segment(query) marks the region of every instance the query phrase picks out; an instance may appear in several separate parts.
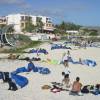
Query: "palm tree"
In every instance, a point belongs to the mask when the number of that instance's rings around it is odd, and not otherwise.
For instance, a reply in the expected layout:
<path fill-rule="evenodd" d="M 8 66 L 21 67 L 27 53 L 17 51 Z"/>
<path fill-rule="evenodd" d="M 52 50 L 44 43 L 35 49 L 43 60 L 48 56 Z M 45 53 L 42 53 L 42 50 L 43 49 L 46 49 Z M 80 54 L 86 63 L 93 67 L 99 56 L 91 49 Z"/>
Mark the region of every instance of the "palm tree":
<path fill-rule="evenodd" d="M 98 36 L 98 31 L 93 29 L 91 30 L 89 31 L 91 31 L 89 35 L 92 36 Z"/>
<path fill-rule="evenodd" d="M 32 23 L 32 21 L 31 17 L 27 17 L 25 25 L 25 28 L 22 30 L 28 32 L 34 32 L 32 31 L 36 28 L 35 27 Z"/>
<path fill-rule="evenodd" d="M 38 17 L 37 17 L 36 21 L 37 23 L 36 27 L 37 27 L 38 32 L 43 32 L 43 27 L 44 25 L 42 21 L 42 18 Z"/>
<path fill-rule="evenodd" d="M 10 27 L 7 31 L 7 33 L 13 33 L 15 31 L 13 27 Z"/>

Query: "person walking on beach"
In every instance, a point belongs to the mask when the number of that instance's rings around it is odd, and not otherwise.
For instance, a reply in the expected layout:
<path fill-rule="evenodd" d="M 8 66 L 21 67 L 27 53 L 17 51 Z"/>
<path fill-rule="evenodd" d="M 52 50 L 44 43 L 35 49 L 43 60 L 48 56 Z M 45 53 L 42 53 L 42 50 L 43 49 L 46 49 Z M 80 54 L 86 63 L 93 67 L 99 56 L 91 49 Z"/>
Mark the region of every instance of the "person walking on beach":
<path fill-rule="evenodd" d="M 37 58 L 39 55 L 39 50 L 41 49 L 37 48 Z"/>
<path fill-rule="evenodd" d="M 64 63 L 65 68 L 68 67 L 69 67 L 68 60 L 68 56 L 65 52 L 62 57 L 63 65 Z"/>
<path fill-rule="evenodd" d="M 68 49 L 67 54 L 68 55 L 66 56 L 71 57 L 70 51 Z"/>

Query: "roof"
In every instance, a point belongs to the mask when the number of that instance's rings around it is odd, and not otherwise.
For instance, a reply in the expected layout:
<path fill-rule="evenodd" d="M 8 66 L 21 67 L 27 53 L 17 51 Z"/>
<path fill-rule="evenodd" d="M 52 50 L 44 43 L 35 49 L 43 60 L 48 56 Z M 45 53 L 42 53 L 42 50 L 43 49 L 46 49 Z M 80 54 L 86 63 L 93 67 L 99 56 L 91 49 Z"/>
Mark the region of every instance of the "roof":
<path fill-rule="evenodd" d="M 79 33 L 79 31 L 75 30 L 67 30 L 66 33 Z"/>

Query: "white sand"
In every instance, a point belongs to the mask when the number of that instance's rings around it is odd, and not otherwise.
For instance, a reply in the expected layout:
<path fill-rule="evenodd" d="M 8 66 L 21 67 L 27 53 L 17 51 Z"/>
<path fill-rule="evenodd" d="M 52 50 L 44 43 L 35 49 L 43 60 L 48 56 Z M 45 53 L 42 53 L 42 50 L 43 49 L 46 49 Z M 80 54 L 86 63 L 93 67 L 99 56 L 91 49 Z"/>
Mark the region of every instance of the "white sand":
<path fill-rule="evenodd" d="M 13 91 L 6 90 L 8 89 L 8 85 L 7 83 L 3 83 L 1 79 L 0 82 L 0 100 L 100 100 L 100 95 L 96 96 L 91 94 L 86 94 L 83 96 L 70 96 L 69 93 L 70 92 L 62 91 L 58 93 L 53 93 L 49 91 L 51 90 L 43 90 L 42 91 L 41 86 L 48 84 L 46 85 L 50 85 L 50 82 L 61 82 L 62 78 L 63 78 L 61 74 L 64 69 L 64 66 L 62 65 L 55 65 L 42 62 L 34 62 L 35 64 L 40 66 L 47 67 L 51 70 L 51 74 L 47 75 L 42 75 L 38 73 L 36 73 L 30 72 L 29 74 L 23 73 L 20 74 L 27 77 L 29 81 L 28 85 L 23 88 L 13 92 Z M 97 62 L 97 66 L 95 67 L 91 67 L 84 65 L 71 64 L 70 62 L 69 66 L 71 71 L 70 78 L 72 83 L 78 75 L 79 76 L 83 85 L 91 84 L 95 84 L 99 83 L 100 84 L 100 48 L 86 48 L 88 49 L 84 49 L 70 50 L 71 54 L 75 60 L 78 60 L 79 58 L 80 57 L 84 59 L 88 58 L 89 59 L 94 60 Z M 9 71 L 9 72 L 13 71 L 17 68 L 25 66 L 27 66 L 27 62 L 25 61 L 21 61 L 15 60 L 17 61 L 5 60 L 0 60 L 0 71 Z M 43 54 L 39 56 L 41 57 L 44 58 L 50 58 L 58 60 L 61 60 L 62 54 L 63 52 L 67 52 L 67 50 L 50 50 L 50 44 L 44 44 L 40 46 L 42 47 L 40 48 L 46 48 L 49 52 L 49 54 L 45 56 Z M 32 57 L 37 55 L 29 54 L 25 54 L 25 56 L 27 56 Z M 0 54 L 0 58 L 1 56 L 5 57 L 7 55 L 5 54 Z"/>

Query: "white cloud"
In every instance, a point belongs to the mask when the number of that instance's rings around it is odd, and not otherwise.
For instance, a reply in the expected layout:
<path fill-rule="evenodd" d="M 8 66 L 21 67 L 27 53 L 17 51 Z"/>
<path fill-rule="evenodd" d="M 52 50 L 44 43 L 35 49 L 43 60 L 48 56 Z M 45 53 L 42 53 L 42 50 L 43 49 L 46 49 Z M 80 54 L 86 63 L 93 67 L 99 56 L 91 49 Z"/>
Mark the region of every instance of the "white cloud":
<path fill-rule="evenodd" d="M 7 5 L 13 5 L 23 8 L 30 8 L 32 6 L 25 0 L 0 0 L 0 5 L 4 5 L 2 6 Z"/>

